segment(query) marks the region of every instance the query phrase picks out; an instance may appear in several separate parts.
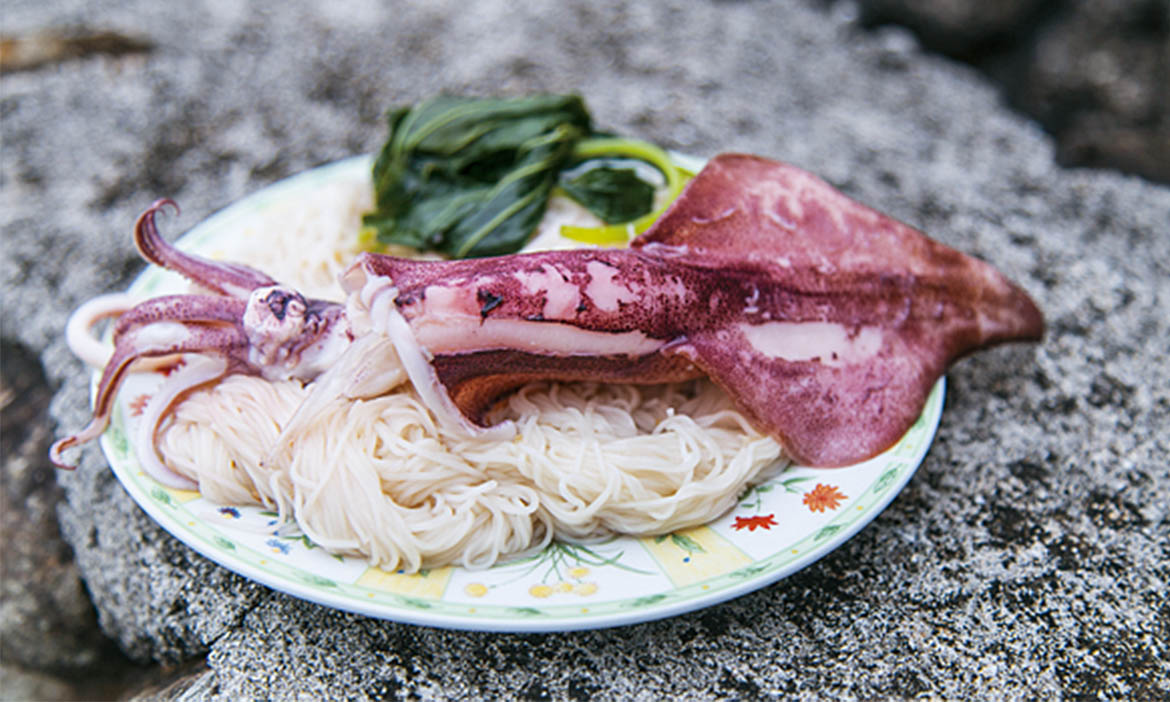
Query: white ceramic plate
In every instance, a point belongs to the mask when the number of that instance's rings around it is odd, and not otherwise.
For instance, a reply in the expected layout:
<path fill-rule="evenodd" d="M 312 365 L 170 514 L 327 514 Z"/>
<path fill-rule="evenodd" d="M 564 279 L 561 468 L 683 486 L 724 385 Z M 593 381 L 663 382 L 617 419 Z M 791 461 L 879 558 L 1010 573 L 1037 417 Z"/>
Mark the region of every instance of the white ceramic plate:
<path fill-rule="evenodd" d="M 275 515 L 258 508 L 214 504 L 194 492 L 166 488 L 143 473 L 127 439 L 136 428 L 133 401 L 162 380 L 157 373 L 132 374 L 119 394 L 111 426 L 100 442 L 117 476 L 133 498 L 166 530 L 200 553 L 227 568 L 270 587 L 319 604 L 391 620 L 447 628 L 501 631 L 557 631 L 626 625 L 696 610 L 763 588 L 811 564 L 848 540 L 883 510 L 912 476 L 931 444 L 943 408 L 944 380 L 936 384 L 919 419 L 894 447 L 878 457 L 850 467 L 833 469 L 791 468 L 770 481 L 748 491 L 731 512 L 708 525 L 654 538 L 623 537 L 587 546 L 554 543 L 536 557 L 477 571 L 450 566 L 410 575 L 372 568 L 359 559 L 332 556 L 306 539 L 279 529 Z M 182 240 L 184 249 L 207 252 L 234 235 L 239 224 L 288 199 L 306 197 L 323 185 L 368 174 L 369 158 L 359 157 L 303 173 L 247 197 L 195 227 Z M 130 290 L 143 296 L 182 291 L 177 278 L 153 267 L 141 275 Z"/>

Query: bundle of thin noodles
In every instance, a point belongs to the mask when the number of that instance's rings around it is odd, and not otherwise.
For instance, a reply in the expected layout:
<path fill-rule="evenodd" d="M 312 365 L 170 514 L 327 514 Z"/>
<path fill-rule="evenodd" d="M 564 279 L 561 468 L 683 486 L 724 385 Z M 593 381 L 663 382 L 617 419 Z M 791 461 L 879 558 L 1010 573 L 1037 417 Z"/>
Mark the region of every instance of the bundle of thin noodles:
<path fill-rule="evenodd" d="M 452 563 L 472 568 L 490 566 L 502 558 L 544 547 L 551 539 L 592 540 L 615 534 L 660 534 L 708 522 L 726 512 L 748 484 L 762 480 L 779 467 L 780 446 L 754 430 L 721 391 L 706 381 L 647 387 L 589 384 L 534 384 L 511 397 L 496 413 L 519 424 L 513 441 L 481 440 L 445 433 L 409 388 L 370 400 L 335 400 L 281 455 L 267 452 L 309 391 L 294 382 L 275 383 L 237 375 L 181 403 L 160 439 L 159 450 L 170 467 L 195 481 L 206 498 L 227 504 L 262 504 L 290 517 L 312 541 L 334 552 L 358 555 L 383 568 L 413 570 Z"/>

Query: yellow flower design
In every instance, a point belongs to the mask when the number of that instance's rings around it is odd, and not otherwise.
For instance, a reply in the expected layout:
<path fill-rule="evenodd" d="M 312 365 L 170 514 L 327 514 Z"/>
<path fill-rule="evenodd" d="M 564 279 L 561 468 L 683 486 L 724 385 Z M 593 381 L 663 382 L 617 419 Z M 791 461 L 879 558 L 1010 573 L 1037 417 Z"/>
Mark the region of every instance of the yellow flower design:
<path fill-rule="evenodd" d="M 590 582 L 577 585 L 574 590 L 579 596 L 587 596 L 595 594 L 598 590 L 598 586 L 596 582 Z"/>
<path fill-rule="evenodd" d="M 568 572 L 571 577 L 578 580 L 588 575 L 590 571 L 589 568 L 582 566 L 578 566 L 569 570 Z"/>
<path fill-rule="evenodd" d="M 479 582 L 475 582 L 467 585 L 465 589 L 466 594 L 473 597 L 483 597 L 488 591 L 487 586 Z"/>
<path fill-rule="evenodd" d="M 553 588 L 544 584 L 539 584 L 529 587 L 529 594 L 538 598 L 546 598 L 553 594 Z"/>

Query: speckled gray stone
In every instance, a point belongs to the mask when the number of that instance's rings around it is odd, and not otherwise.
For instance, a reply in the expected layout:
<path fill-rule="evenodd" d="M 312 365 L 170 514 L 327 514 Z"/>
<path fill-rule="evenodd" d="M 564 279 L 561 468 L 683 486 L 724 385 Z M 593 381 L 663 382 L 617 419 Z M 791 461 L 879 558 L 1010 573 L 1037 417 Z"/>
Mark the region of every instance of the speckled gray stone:
<path fill-rule="evenodd" d="M 969 70 L 923 55 L 903 31 L 861 32 L 850 4 L 577 1 L 552 3 L 280 3 L 34 2 L 7 2 L 5 32 L 79 23 L 145 37 L 156 45 L 150 54 L 116 59 L 97 57 L 1 78 L 4 332 L 39 350 L 52 380 L 62 383 L 52 410 L 62 427 L 77 428 L 86 418 L 84 376 L 59 339 L 65 317 L 83 298 L 123 285 L 137 269 L 127 231 L 136 213 L 163 194 L 183 202 L 182 227 L 283 176 L 380 145 L 383 109 L 436 92 L 580 91 L 603 126 L 698 155 L 741 149 L 783 159 L 818 172 L 845 191 L 1001 268 L 1033 294 L 1051 322 L 1044 344 L 985 352 L 955 366 L 937 442 L 913 481 L 877 520 L 831 556 L 774 586 L 705 611 L 627 628 L 553 635 L 490 635 L 405 626 L 333 611 L 269 591 L 211 564 L 161 531 L 128 498 L 91 449 L 75 474 L 60 476 L 68 497 L 60 517 L 105 628 L 136 659 L 172 662 L 207 655 L 214 679 L 196 688 L 204 699 L 429 698 L 637 699 L 945 697 L 1094 697 L 1148 699 L 1170 695 L 1170 527 L 1170 366 L 1166 353 L 1170 296 L 1170 190 L 1111 173 L 1060 170 L 1041 131 L 999 105 L 991 88 Z"/>

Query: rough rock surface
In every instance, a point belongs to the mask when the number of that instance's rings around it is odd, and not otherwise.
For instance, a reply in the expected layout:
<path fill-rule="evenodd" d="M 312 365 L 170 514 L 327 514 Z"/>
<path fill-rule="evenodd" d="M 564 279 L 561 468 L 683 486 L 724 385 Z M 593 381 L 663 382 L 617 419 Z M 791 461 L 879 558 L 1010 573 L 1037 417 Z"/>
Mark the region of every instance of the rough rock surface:
<path fill-rule="evenodd" d="M 105 630 L 134 659 L 173 664 L 206 656 L 211 669 L 184 692 L 188 699 L 477 698 L 496 695 L 559 699 L 971 697 L 992 690 L 1006 697 L 1092 697 L 1150 699 L 1170 695 L 1170 468 L 1170 363 L 1166 349 L 1170 295 L 1170 190 L 1128 176 L 1058 168 L 1048 137 L 998 104 L 993 89 L 969 69 L 924 55 L 907 32 L 889 29 L 865 35 L 850 4 L 564 2 L 517 8 L 502 2 L 437 2 L 388 8 L 377 2 L 256 5 L 209 0 L 198 7 L 153 3 L 8 2 L 5 32 L 81 25 L 145 39 L 150 53 L 91 57 L 0 78 L 4 149 L 0 155 L 4 334 L 40 352 L 51 382 L 62 384 L 51 411 L 62 428 L 86 421 L 86 378 L 59 338 L 68 311 L 93 294 L 124 285 L 139 267 L 127 235 L 135 214 L 156 197 L 168 194 L 184 204 L 183 226 L 284 175 L 379 146 L 384 108 L 443 91 L 580 91 L 603 126 L 700 155 L 739 149 L 780 158 L 817 172 L 849 193 L 995 264 L 1033 293 L 1052 325 L 1043 345 L 996 350 L 961 362 L 952 372 L 942 427 L 927 460 L 897 500 L 857 537 L 812 567 L 761 591 L 701 612 L 614 630 L 545 635 L 462 633 L 395 624 L 338 612 L 266 590 L 212 564 L 169 537 L 136 507 L 90 449 L 77 472 L 59 476 L 67 495 L 60 518 Z"/>
<path fill-rule="evenodd" d="M 52 393 L 37 356 L 28 347 L 4 339 L 0 348 L 0 554 L 0 699 L 29 700 L 77 699 L 82 689 L 107 691 L 124 687 L 123 676 L 137 672 L 112 642 L 101 634 L 93 606 L 81 580 L 71 549 L 61 539 L 56 510 L 63 492 L 47 462 L 47 448 L 51 440 L 52 424 L 47 416 Z"/>
<path fill-rule="evenodd" d="M 20 345 L 4 343 L 0 352 L 0 421 L 6 429 L 0 439 L 0 485 L 4 491 L 0 498 L 0 543 L 4 543 L 4 557 L 0 569 L 0 658 L 36 669 L 86 669 L 98 660 L 101 644 L 92 607 L 81 585 L 70 549 L 59 539 L 55 507 L 61 491 L 51 471 L 45 470 L 45 454 L 52 435 L 47 415 L 52 390 L 47 386 L 36 355 Z M 27 431 L 13 431 L 12 427 L 27 427 Z"/>

